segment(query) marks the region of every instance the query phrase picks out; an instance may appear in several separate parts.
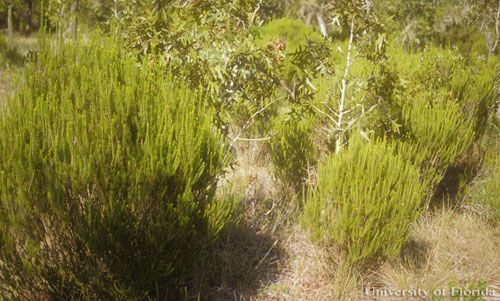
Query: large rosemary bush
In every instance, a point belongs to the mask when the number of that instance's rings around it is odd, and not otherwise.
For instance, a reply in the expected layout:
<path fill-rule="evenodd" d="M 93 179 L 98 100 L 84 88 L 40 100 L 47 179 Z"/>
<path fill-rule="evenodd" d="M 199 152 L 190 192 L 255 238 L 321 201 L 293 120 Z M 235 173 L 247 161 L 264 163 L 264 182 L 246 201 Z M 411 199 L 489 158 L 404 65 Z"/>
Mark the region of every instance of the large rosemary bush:
<path fill-rule="evenodd" d="M 494 110 L 496 69 L 487 66 L 495 65 L 495 58 L 491 58 L 487 61 L 467 61 L 456 50 L 429 48 L 423 51 L 409 55 L 397 49 L 391 49 L 391 56 L 402 79 L 401 91 L 395 103 L 401 110 L 401 117 L 397 122 L 401 122 L 400 152 L 413 162 L 420 167 L 424 179 L 428 187 L 428 192 L 432 194 L 438 183 L 443 180 L 446 170 L 462 159 L 471 146 L 483 136 L 485 128 Z"/>
<path fill-rule="evenodd" d="M 331 154 L 318 168 L 318 181 L 316 189 L 311 193 L 306 201 L 303 222 L 306 228 L 310 231 L 313 238 L 323 243 L 335 242 L 345 253 L 348 263 L 362 264 L 372 261 L 377 261 L 384 257 L 397 255 L 408 236 L 411 225 L 418 217 L 423 196 L 423 189 L 417 169 L 412 165 L 404 161 L 401 156 L 397 155 L 392 147 L 384 143 L 364 143 L 359 139 L 352 139 L 351 145 L 339 154 Z"/>
<path fill-rule="evenodd" d="M 126 299 L 163 298 L 169 290 L 186 276 L 204 244 L 215 237 L 231 215 L 231 204 L 215 199 L 217 179 L 226 163 L 226 142 L 213 123 L 214 111 L 205 106 L 204 94 L 189 91 L 181 84 L 166 77 L 163 70 L 147 64 L 141 64 L 125 53 L 115 40 L 95 38 L 86 45 L 75 43 L 71 45 L 45 42 L 35 61 L 26 67 L 23 87 L 8 104 L 0 116 L 0 241 L 0 294 L 13 299 L 55 298 Z"/>

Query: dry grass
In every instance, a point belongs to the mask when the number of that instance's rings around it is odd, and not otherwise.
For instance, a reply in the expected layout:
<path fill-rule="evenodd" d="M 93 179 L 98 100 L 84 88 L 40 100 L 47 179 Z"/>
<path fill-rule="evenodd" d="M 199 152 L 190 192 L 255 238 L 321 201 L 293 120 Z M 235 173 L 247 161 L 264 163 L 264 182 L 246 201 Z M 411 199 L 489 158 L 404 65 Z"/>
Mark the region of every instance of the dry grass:
<path fill-rule="evenodd" d="M 207 275 L 203 275 L 203 271 L 199 272 L 200 277 L 195 284 L 202 299 L 215 300 L 323 300 L 346 299 L 356 300 L 356 289 L 359 279 L 359 275 L 348 269 L 342 262 L 338 252 L 325 250 L 314 245 L 298 225 L 300 207 L 299 196 L 293 196 L 292 190 L 278 183 L 272 173 L 272 165 L 266 151 L 266 146 L 261 142 L 248 142 L 235 148 L 237 166 L 226 177 L 220 188 L 227 194 L 240 195 L 243 220 L 236 227 L 228 230 L 218 244 L 208 260 L 216 270 Z"/>
<path fill-rule="evenodd" d="M 279 239 L 257 231 L 246 223 L 242 222 L 237 226 L 226 231 L 214 247 L 205 257 L 205 261 L 190 285 L 190 291 L 196 292 L 196 298 L 203 300 L 254 300 L 262 286 L 276 281 L 282 260 L 287 256 L 279 243 Z"/>
<path fill-rule="evenodd" d="M 4 104 L 7 99 L 11 96 L 14 90 L 16 81 L 20 78 L 20 68 L 21 68 L 26 56 L 32 51 L 36 49 L 38 42 L 36 36 L 17 36 L 17 35 L 7 41 L 15 51 L 14 58 L 5 58 L 0 57 L 0 105 Z M 1 63 L 4 61 L 5 59 L 5 63 Z"/>
<path fill-rule="evenodd" d="M 262 288 L 257 300 L 373 300 L 373 298 L 365 295 L 363 288 L 368 287 L 391 289 L 423 289 L 428 291 L 453 286 L 475 288 L 483 283 L 491 289 L 499 288 L 500 282 L 500 257 L 497 249 L 500 244 L 500 232 L 485 220 L 480 220 L 468 213 L 457 213 L 450 210 L 445 210 L 422 218 L 414 228 L 411 239 L 400 257 L 387 262 L 377 270 L 363 275 L 342 264 L 342 258 L 336 250 L 329 251 L 314 245 L 300 228 L 296 227 L 283 246 L 288 255 L 288 260 L 280 270 L 277 281 Z M 407 298 L 381 298 L 377 300 L 407 300 Z"/>
<path fill-rule="evenodd" d="M 438 288 L 448 287 L 453 284 L 473 286 L 482 281 L 489 285 L 500 286 L 500 258 L 498 250 L 500 243 L 500 233 L 498 228 L 494 228 L 491 224 L 467 212 L 459 213 L 449 210 L 443 210 L 434 214 L 423 217 L 414 228 L 412 240 L 400 258 L 384 265 L 379 272 L 379 278 L 384 287 L 405 289 L 418 288 L 430 290 Z"/>
<path fill-rule="evenodd" d="M 315 245 L 311 242 L 306 234 L 299 227 L 295 227 L 284 243 L 284 249 L 288 251 L 289 257 L 285 264 L 280 271 L 280 275 L 277 281 L 263 288 L 257 299 L 260 300 L 359 300 L 359 295 L 357 289 L 360 282 L 360 275 L 356 272 L 343 264 L 341 257 L 336 250 L 326 250 Z"/>
<path fill-rule="evenodd" d="M 4 104 L 6 100 L 7 99 L 11 96 L 13 89 L 13 81 L 16 73 L 14 71 L 10 70 L 1 70 L 0 68 L 0 105 Z"/>
<path fill-rule="evenodd" d="M 220 188 L 224 193 L 239 194 L 241 200 L 241 209 L 245 220 L 250 226 L 270 235 L 276 235 L 280 229 L 293 222 L 292 218 L 296 218 L 299 202 L 293 194 L 292 190 L 281 185 L 274 176 L 272 170 L 272 164 L 267 149 L 267 145 L 262 142 L 256 141 L 248 141 L 235 146 L 234 150 L 236 161 L 236 165 L 226 176 Z"/>
<path fill-rule="evenodd" d="M 29 52 L 35 50 L 37 47 L 38 43 L 38 39 L 35 35 L 27 36 L 21 35 L 17 35 L 13 37 L 14 41 L 18 46 L 21 55 L 26 56 Z"/>
<path fill-rule="evenodd" d="M 234 148 L 237 164 L 234 168 L 228 172 L 220 185 L 221 197 L 237 197 L 240 201 L 239 207 L 241 219 L 235 226 L 228 229 L 223 233 L 221 238 L 206 256 L 206 260 L 200 269 L 190 285 L 189 291 L 197 293 L 192 298 L 206 300 L 256 300 L 261 288 L 276 281 L 281 266 L 288 256 L 284 250 L 280 234 L 280 230 L 286 222 L 282 210 L 283 201 L 278 198 L 279 192 L 278 186 L 269 168 L 270 161 L 264 149 L 264 144 L 257 142 L 246 142 L 242 145 L 238 145 Z"/>

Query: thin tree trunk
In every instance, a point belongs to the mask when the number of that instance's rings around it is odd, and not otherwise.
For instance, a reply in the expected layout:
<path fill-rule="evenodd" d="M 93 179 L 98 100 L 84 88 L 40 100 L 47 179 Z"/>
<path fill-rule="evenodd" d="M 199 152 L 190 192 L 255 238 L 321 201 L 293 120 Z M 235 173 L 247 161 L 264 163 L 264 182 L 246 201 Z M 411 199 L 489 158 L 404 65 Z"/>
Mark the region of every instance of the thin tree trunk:
<path fill-rule="evenodd" d="M 496 53 L 496 49 L 498 45 L 500 38 L 500 0 L 499 0 L 495 17 L 495 41 L 493 44 L 492 49 L 490 49 L 489 53 L 489 57 L 490 56 Z"/>
<path fill-rule="evenodd" d="M 321 32 L 323 36 L 323 37 L 328 38 L 328 32 L 327 27 L 322 16 L 322 14 L 320 10 L 316 15 L 318 24 Z"/>
<path fill-rule="evenodd" d="M 78 0 L 75 0 L 72 5 L 70 11 L 70 15 L 69 32 L 73 40 L 76 40 L 77 38 L 78 24 L 77 12 L 78 8 Z"/>
<path fill-rule="evenodd" d="M 67 30 L 64 26 L 65 14 L 65 4 L 62 4 L 59 10 L 59 12 L 57 26 L 59 40 L 61 41 L 64 39 L 66 39 L 66 34 Z"/>
<path fill-rule="evenodd" d="M 343 76 L 341 82 L 341 96 L 339 102 L 339 107 L 337 121 L 337 134 L 335 146 L 335 153 L 339 153 L 344 143 L 344 133 L 342 133 L 342 126 L 344 114 L 344 110 L 346 94 L 349 73 L 351 65 L 351 55 L 354 33 L 354 21 L 351 21 L 350 34 L 348 46 L 346 60 L 346 65 Z"/>
<path fill-rule="evenodd" d="M 28 36 L 31 32 L 32 30 L 33 6 L 33 0 L 31 0 L 27 2 L 28 6 L 26 16 L 26 27 L 25 32 Z"/>
<path fill-rule="evenodd" d="M 365 3 L 365 10 L 367 15 L 369 15 L 372 7 L 372 0 L 366 0 Z"/>
<path fill-rule="evenodd" d="M 12 6 L 10 3 L 8 6 L 8 33 L 9 37 L 12 37 L 13 35 L 14 29 L 13 31 L 12 16 Z"/>

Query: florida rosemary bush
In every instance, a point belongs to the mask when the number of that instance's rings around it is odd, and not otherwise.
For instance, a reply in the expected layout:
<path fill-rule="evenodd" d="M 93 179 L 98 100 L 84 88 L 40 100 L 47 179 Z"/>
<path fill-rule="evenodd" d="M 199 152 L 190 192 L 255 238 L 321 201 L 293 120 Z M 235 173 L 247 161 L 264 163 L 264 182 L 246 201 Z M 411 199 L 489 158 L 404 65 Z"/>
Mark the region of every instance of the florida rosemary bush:
<path fill-rule="evenodd" d="M 406 155 L 412 162 L 419 166 L 428 188 L 428 192 L 432 194 L 437 185 L 442 179 L 447 169 L 457 163 L 472 145 L 484 135 L 485 128 L 494 111 L 495 99 L 495 88 L 496 69 L 487 66 L 495 65 L 495 57 L 485 61 L 476 61 L 468 62 L 455 50 L 430 48 L 414 54 L 405 54 L 399 51 L 391 51 L 391 56 L 404 85 L 395 103 L 401 110 L 401 132 L 399 149 L 401 153 Z"/>
<path fill-rule="evenodd" d="M 344 251 L 348 262 L 361 265 L 370 262 L 375 262 L 387 256 L 397 255 L 409 234 L 410 227 L 419 215 L 423 194 L 423 188 L 418 170 L 396 153 L 394 148 L 383 142 L 375 143 L 365 143 L 357 138 L 352 140 L 351 144 L 338 155 L 332 154 L 318 168 L 317 186 L 310 194 L 305 205 L 303 223 L 315 240 L 326 244 L 334 242 Z"/>
<path fill-rule="evenodd" d="M 0 294 L 9 299 L 51 298 L 56 299 L 128 299 L 163 298 L 172 287 L 187 277 L 204 245 L 216 236 L 231 215 L 232 204 L 214 198 L 218 178 L 226 164 L 226 142 L 213 123 L 214 111 L 205 105 L 205 95 L 187 90 L 182 83 L 171 80 L 161 68 L 140 63 L 123 51 L 120 43 L 110 39 L 95 38 L 86 44 L 43 43 L 35 61 L 25 68 L 24 85 L 0 115 L 0 251 Z"/>
<path fill-rule="evenodd" d="M 290 185 L 297 193 L 301 190 L 308 177 L 310 169 L 316 165 L 318 152 L 313 140 L 313 124 L 311 119 L 303 118 L 294 118 L 287 114 L 277 117 L 273 122 L 273 130 L 275 134 L 272 138 L 270 144 L 270 152 L 276 176 L 286 185 Z"/>
<path fill-rule="evenodd" d="M 404 110 L 404 121 L 407 126 L 408 136 L 398 145 L 399 151 L 409 159 L 420 167 L 422 174 L 430 193 L 442 178 L 444 171 L 460 157 L 473 142 L 474 132 L 471 122 L 463 115 L 459 106 L 452 102 L 445 101 L 431 105 L 424 100 L 416 98 L 414 102 Z"/>

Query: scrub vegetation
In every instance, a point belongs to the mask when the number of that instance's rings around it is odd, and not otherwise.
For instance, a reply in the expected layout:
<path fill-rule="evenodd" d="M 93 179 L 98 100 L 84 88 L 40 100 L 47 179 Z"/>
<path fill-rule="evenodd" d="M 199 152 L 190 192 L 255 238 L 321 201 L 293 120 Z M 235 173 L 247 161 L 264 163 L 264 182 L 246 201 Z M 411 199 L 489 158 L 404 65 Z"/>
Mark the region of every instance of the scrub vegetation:
<path fill-rule="evenodd" d="M 448 286 L 499 294 L 500 182 L 499 171 L 500 4 L 497 0 L 425 1 L 378 0 L 166 1 L 78 0 L 0 1 L 0 107 L 0 300 L 364 300 L 373 289 L 434 291 Z"/>

